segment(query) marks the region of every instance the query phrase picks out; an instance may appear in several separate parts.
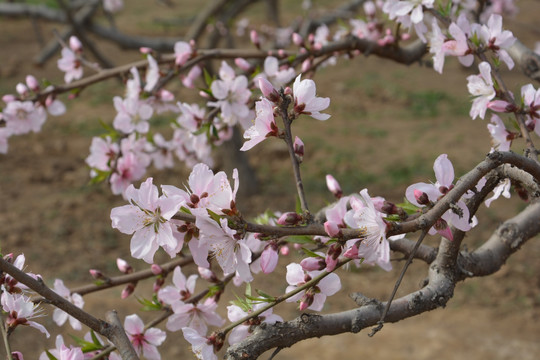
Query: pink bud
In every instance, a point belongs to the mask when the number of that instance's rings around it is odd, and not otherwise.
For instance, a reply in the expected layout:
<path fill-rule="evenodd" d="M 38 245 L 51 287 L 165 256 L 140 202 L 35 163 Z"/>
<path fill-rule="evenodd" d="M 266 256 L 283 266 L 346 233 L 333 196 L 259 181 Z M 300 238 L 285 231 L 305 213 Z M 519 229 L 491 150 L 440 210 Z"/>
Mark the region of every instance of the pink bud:
<path fill-rule="evenodd" d="M 303 161 L 304 151 L 304 144 L 301 139 L 297 136 L 295 136 L 295 140 L 293 145 L 294 147 L 294 152 L 297 157 L 298 161 L 301 162 Z"/>
<path fill-rule="evenodd" d="M 26 84 L 31 90 L 35 92 L 39 91 L 39 83 L 35 77 L 31 75 L 27 75 L 26 78 Z"/>
<path fill-rule="evenodd" d="M 408 33 L 402 33 L 401 36 L 401 40 L 406 41 L 410 39 L 411 37 L 412 36 Z"/>
<path fill-rule="evenodd" d="M 268 274 L 274 271 L 278 261 L 278 254 L 277 252 L 272 245 L 268 245 L 265 249 L 261 254 L 261 259 L 260 263 L 261 267 L 263 273 Z"/>
<path fill-rule="evenodd" d="M 330 272 L 334 270 L 337 264 L 338 259 L 342 252 L 342 246 L 337 243 L 333 243 L 329 248 L 325 259 L 326 267 L 326 272 Z"/>
<path fill-rule="evenodd" d="M 18 351 L 15 351 L 11 353 L 13 360 L 24 360 L 23 355 L 22 353 Z"/>
<path fill-rule="evenodd" d="M 123 273 L 128 274 L 133 272 L 133 268 L 124 260 L 120 258 L 117 258 L 117 266 L 119 270 Z"/>
<path fill-rule="evenodd" d="M 8 103 L 16 100 L 16 97 L 15 96 L 10 94 L 7 94 L 2 96 L 2 100 L 6 103 Z"/>
<path fill-rule="evenodd" d="M 4 260 L 9 263 L 13 263 L 13 253 L 9 253 L 5 255 L 4 256 Z"/>
<path fill-rule="evenodd" d="M 501 100 L 493 100 L 495 101 L 490 101 L 487 105 L 488 108 L 494 111 L 499 112 L 512 112 L 516 110 L 517 110 L 516 106 L 508 102 Z"/>
<path fill-rule="evenodd" d="M 250 63 L 244 59 L 242 58 L 237 58 L 234 60 L 236 65 L 237 66 L 242 70 L 246 72 L 250 72 L 252 71 L 252 67 Z"/>
<path fill-rule="evenodd" d="M 199 96 L 200 96 L 206 99 L 209 99 L 210 97 L 206 92 L 202 91 L 199 92 Z"/>
<path fill-rule="evenodd" d="M 105 278 L 104 274 L 100 271 L 96 269 L 90 269 L 89 272 L 94 279 L 99 280 L 103 279 Z"/>
<path fill-rule="evenodd" d="M 441 236 L 451 241 L 453 241 L 453 235 L 450 228 L 447 223 L 444 219 L 439 219 L 435 222 L 434 227 Z"/>
<path fill-rule="evenodd" d="M 326 174 L 326 183 L 329 190 L 337 199 L 341 198 L 343 194 L 342 190 L 339 183 L 338 182 L 332 175 L 328 174 L 327 176 Z"/>
<path fill-rule="evenodd" d="M 302 311 L 306 310 L 309 306 L 309 304 L 305 301 L 301 301 L 299 306 L 299 310 Z"/>
<path fill-rule="evenodd" d="M 253 44 L 259 49 L 260 47 L 260 40 L 258 34 L 255 30 L 251 30 L 250 35 L 250 39 Z"/>
<path fill-rule="evenodd" d="M 285 256 L 289 255 L 290 251 L 290 248 L 287 246 L 282 246 L 280 249 L 280 254 L 284 256 Z"/>
<path fill-rule="evenodd" d="M 323 258 L 319 257 L 310 257 L 303 259 L 300 263 L 300 264 L 305 271 L 316 271 L 324 269 L 326 266 L 325 260 Z"/>
<path fill-rule="evenodd" d="M 166 280 L 162 277 L 157 277 L 153 285 L 153 292 L 156 293 L 160 290 L 165 281 Z"/>
<path fill-rule="evenodd" d="M 285 51 L 286 50 L 280 49 L 278 51 L 278 57 L 283 58 L 287 56 L 287 55 Z"/>
<path fill-rule="evenodd" d="M 278 219 L 277 224 L 282 225 L 296 225 L 302 220 L 302 216 L 294 212 L 289 212 L 282 214 L 280 218 Z"/>
<path fill-rule="evenodd" d="M 330 237 L 335 238 L 341 237 L 342 233 L 341 234 L 341 229 L 339 228 L 337 223 L 329 221 L 326 221 L 324 224 L 324 228 L 326 232 Z"/>
<path fill-rule="evenodd" d="M 201 277 L 202 278 L 210 282 L 217 282 L 217 277 L 213 271 L 209 269 L 201 267 L 198 267 L 198 271 Z"/>
<path fill-rule="evenodd" d="M 427 194 L 415 188 L 414 193 L 415 198 L 420 205 L 425 205 L 429 204 L 429 199 Z"/>
<path fill-rule="evenodd" d="M 303 39 L 301 35 L 295 32 L 292 35 L 292 42 L 297 46 L 302 46 L 303 42 Z"/>
<path fill-rule="evenodd" d="M 82 50 L 82 44 L 78 38 L 74 36 L 71 36 L 69 40 L 69 45 L 72 51 L 77 52 L 81 52 Z"/>
<path fill-rule="evenodd" d="M 293 249 L 300 250 L 302 248 L 302 244 L 296 243 L 294 243 L 293 247 L 295 248 Z"/>
<path fill-rule="evenodd" d="M 313 33 L 310 33 L 308 36 L 308 42 L 312 45 L 314 43 L 315 37 Z"/>
<path fill-rule="evenodd" d="M 258 84 L 263 96 L 272 102 L 277 103 L 279 99 L 279 95 L 275 88 L 273 86 L 268 80 L 261 76 L 259 77 L 258 78 Z"/>
<path fill-rule="evenodd" d="M 157 264 L 152 264 L 151 267 L 151 272 L 155 275 L 159 275 L 163 273 L 163 269 Z"/>
<path fill-rule="evenodd" d="M 357 259 L 359 258 L 358 253 L 358 248 L 356 244 L 355 244 L 352 246 L 343 253 L 343 256 L 350 259 Z"/>
<path fill-rule="evenodd" d="M 301 68 L 301 72 L 304 73 L 310 70 L 312 64 L 311 63 L 311 59 L 308 58 L 302 62 Z"/>
<path fill-rule="evenodd" d="M 134 292 L 136 283 L 130 283 L 122 290 L 121 294 L 121 298 L 124 299 L 125 299 L 128 297 Z"/>
<path fill-rule="evenodd" d="M 153 50 L 151 48 L 147 47 L 140 47 L 140 49 L 139 49 L 142 54 L 151 54 Z"/>
<path fill-rule="evenodd" d="M 19 83 L 16 86 L 16 90 L 19 95 L 24 96 L 28 94 L 28 89 L 25 84 Z"/>

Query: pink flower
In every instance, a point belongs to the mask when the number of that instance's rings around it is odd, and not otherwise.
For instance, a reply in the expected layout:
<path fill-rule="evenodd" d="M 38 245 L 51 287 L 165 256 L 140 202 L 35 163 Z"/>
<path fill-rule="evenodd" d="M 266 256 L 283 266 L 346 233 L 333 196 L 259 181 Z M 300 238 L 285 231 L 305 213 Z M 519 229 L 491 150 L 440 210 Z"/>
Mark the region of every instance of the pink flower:
<path fill-rule="evenodd" d="M 256 311 L 266 305 L 265 303 L 258 303 L 252 306 L 254 307 L 246 312 L 238 306 L 234 305 L 227 306 L 228 317 L 231 322 L 236 322 L 247 316 L 252 312 Z M 251 325 L 246 325 L 242 324 L 234 328 L 230 333 L 228 340 L 230 345 L 236 344 L 244 339 L 249 336 L 252 331 L 254 330 Z M 272 313 L 274 309 L 270 308 L 259 315 L 253 319 L 259 321 L 262 323 L 273 324 L 277 322 L 283 322 L 283 319 L 279 316 Z"/>
<path fill-rule="evenodd" d="M 514 67 L 514 63 L 512 59 L 509 55 L 506 50 L 510 48 L 516 40 L 512 32 L 507 30 L 503 31 L 502 28 L 502 17 L 497 14 L 492 14 L 488 20 L 487 25 L 483 25 L 479 30 L 480 37 L 487 46 L 492 49 L 501 60 L 506 63 L 506 64 L 510 70 Z"/>
<path fill-rule="evenodd" d="M 186 87 L 191 89 L 194 88 L 194 84 L 195 80 L 201 76 L 202 72 L 201 68 L 197 65 L 195 65 L 190 69 L 188 73 L 182 80 L 183 85 Z"/>
<path fill-rule="evenodd" d="M 488 124 L 487 127 L 489 131 L 492 138 L 493 149 L 500 151 L 509 151 L 512 142 L 509 138 L 510 133 L 506 129 L 505 125 L 502 121 L 497 115 L 493 114 L 491 118 L 491 123 L 493 124 Z"/>
<path fill-rule="evenodd" d="M 91 144 L 90 149 L 90 154 L 85 160 L 88 165 L 92 168 L 102 171 L 111 171 L 111 162 L 115 159 L 119 152 L 119 147 L 117 143 L 113 143 L 110 137 L 108 136 L 104 138 L 98 137 L 94 137 Z"/>
<path fill-rule="evenodd" d="M 64 79 L 67 84 L 75 80 L 82 78 L 83 74 L 83 69 L 80 61 L 78 57 L 73 50 L 68 48 L 64 47 L 61 52 L 62 56 L 57 62 L 57 66 L 61 71 L 65 72 Z"/>
<path fill-rule="evenodd" d="M 200 334 L 195 330 L 185 326 L 182 330 L 184 337 L 192 346 L 192 350 L 198 359 L 203 360 L 216 360 L 218 359 L 214 352 L 214 346 L 210 342 L 208 338 Z"/>
<path fill-rule="evenodd" d="M 147 133 L 149 129 L 149 125 L 148 121 L 151 117 L 153 113 L 153 110 L 151 106 L 142 101 L 137 98 L 130 97 L 123 99 L 118 96 L 113 98 L 115 109 L 118 111 L 113 123 L 114 128 L 126 134 L 129 134 L 133 132 L 137 132 L 142 134 Z"/>
<path fill-rule="evenodd" d="M 237 77 L 232 68 L 224 61 L 223 61 L 219 71 L 220 79 L 213 81 L 211 85 L 211 90 L 213 95 L 218 101 L 207 102 L 209 107 L 219 107 L 224 121 L 228 125 L 232 126 L 245 118 L 249 115 L 249 109 L 247 105 L 251 94 L 248 88 L 248 81 L 246 77 L 242 75 Z"/>
<path fill-rule="evenodd" d="M 263 141 L 270 136 L 277 136 L 278 131 L 273 112 L 273 104 L 265 98 L 261 98 L 261 100 L 255 103 L 257 115 L 255 119 L 255 124 L 245 131 L 244 138 L 249 140 L 245 142 L 240 150 L 245 151 L 249 150 L 259 143 Z"/>
<path fill-rule="evenodd" d="M 186 278 L 182 272 L 180 266 L 178 266 L 174 269 L 172 282 L 174 286 L 168 286 L 159 290 L 158 294 L 158 298 L 165 303 L 170 305 L 178 301 L 185 301 L 191 297 L 195 290 L 195 285 L 198 275 L 190 275 L 186 281 Z"/>
<path fill-rule="evenodd" d="M 279 88 L 285 85 L 291 81 L 295 76 L 295 72 L 294 68 L 289 68 L 279 69 L 279 63 L 278 59 L 272 56 L 269 56 L 265 59 L 263 67 L 265 72 L 259 76 L 265 75 L 274 87 Z"/>
<path fill-rule="evenodd" d="M 251 262 L 251 251 L 244 240 L 235 238 L 236 231 L 229 228 L 226 219 L 220 219 L 220 225 L 210 218 L 203 216 L 197 216 L 196 225 L 200 232 L 200 242 L 209 248 L 215 258 L 225 274 L 230 274 L 236 272 L 244 282 L 249 282 L 253 280 L 249 266 Z"/>
<path fill-rule="evenodd" d="M 262 251 L 260 259 L 260 263 L 261 269 L 264 274 L 268 274 L 274 271 L 277 265 L 279 257 L 277 250 L 277 246 L 274 244 L 270 244 Z"/>
<path fill-rule="evenodd" d="M 218 326 L 218 327 L 223 325 L 225 321 L 216 313 L 217 305 L 213 299 L 209 298 L 201 304 L 184 303 L 180 301 L 175 302 L 172 307 L 174 314 L 169 317 L 166 326 L 169 331 L 177 331 L 183 328 L 188 327 L 196 331 L 201 335 L 207 334 L 208 325 Z"/>
<path fill-rule="evenodd" d="M 435 160 L 434 167 L 435 176 L 437 180 L 435 184 L 419 183 L 414 184 L 408 187 L 406 191 L 406 197 L 408 201 L 417 206 L 422 207 L 426 205 L 418 202 L 417 198 L 414 194 L 415 190 L 419 190 L 427 195 L 429 201 L 436 202 L 453 188 L 454 172 L 453 166 L 446 154 L 442 154 Z M 462 231 L 469 231 L 472 227 L 469 222 L 470 214 L 468 208 L 461 199 L 456 204 L 457 210 L 449 210 L 442 215 L 441 221 L 429 230 L 429 234 L 433 235 L 437 232 L 446 237 L 450 235 L 447 230 L 447 224 L 453 226 Z"/>
<path fill-rule="evenodd" d="M 35 132 L 39 132 L 47 117 L 46 111 L 40 106 L 35 106 L 33 102 L 29 101 L 9 101 L 7 104 L 2 113 L 4 121 L 6 122 L 6 127 L 11 134 L 16 135 L 27 133 L 31 131 Z"/>
<path fill-rule="evenodd" d="M 143 321 L 135 314 L 125 317 L 124 328 L 128 337 L 138 355 L 141 356 L 141 355 L 150 360 L 160 360 L 161 357 L 157 349 L 166 339 L 166 333 L 160 329 L 154 328 L 150 328 L 145 330 Z"/>
<path fill-rule="evenodd" d="M 183 41 L 179 41 L 174 44 L 174 52 L 176 57 L 175 62 L 176 66 L 181 66 L 185 64 L 185 63 L 191 56 L 192 52 L 192 48 L 189 43 Z"/>
<path fill-rule="evenodd" d="M 124 233 L 133 235 L 131 242 L 131 252 L 132 256 L 138 259 L 142 259 L 149 263 L 153 263 L 153 257 L 159 246 L 161 246 L 172 256 L 176 255 L 175 249 L 178 245 L 177 241 L 173 235 L 175 228 L 169 221 L 176 213 L 182 205 L 181 199 L 175 196 L 169 197 L 163 196 L 159 196 L 157 187 L 152 184 L 152 178 L 148 178 L 144 183 L 142 183 L 139 190 L 135 189 L 133 185 L 129 186 L 125 193 L 127 199 L 131 204 L 112 209 L 111 214 L 112 226 Z"/>
<path fill-rule="evenodd" d="M 301 80 L 301 74 L 295 80 L 293 85 L 294 103 L 294 110 L 296 114 L 306 114 L 318 120 L 327 120 L 331 115 L 319 113 L 324 110 L 330 105 L 330 98 L 324 98 L 316 97 L 316 86 L 314 81 L 310 79 Z"/>
<path fill-rule="evenodd" d="M 19 325 L 27 325 L 35 328 L 46 335 L 47 339 L 50 335 L 44 326 L 40 324 L 29 320 L 39 316 L 38 306 L 33 303 L 30 298 L 19 294 L 11 294 L 4 291 L 1 295 L 1 303 L 3 310 L 7 313 L 6 324 L 7 328 L 14 328 Z"/>
<path fill-rule="evenodd" d="M 488 62 L 483 62 L 479 64 L 480 75 L 471 75 L 467 77 L 468 83 L 468 89 L 471 95 L 475 97 L 470 112 L 470 116 L 474 119 L 479 116 L 483 119 L 487 109 L 488 103 L 495 97 L 496 93 L 493 85 L 493 81 L 491 75 L 491 68 Z"/>
<path fill-rule="evenodd" d="M 68 301 L 72 303 L 76 306 L 82 309 L 84 305 L 84 301 L 81 295 L 75 293 L 71 294 L 70 290 L 66 287 L 61 279 L 55 279 L 54 286 L 53 290 L 59 295 L 63 297 Z M 69 315 L 61 309 L 56 308 L 53 313 L 53 319 L 58 326 L 62 326 L 68 319 L 71 326 L 74 330 L 81 330 L 81 325 L 80 321 Z"/>
<path fill-rule="evenodd" d="M 511 197 L 510 191 L 511 185 L 510 179 L 507 178 L 500 182 L 493 190 L 494 195 L 491 197 L 485 200 L 485 204 L 488 208 L 492 202 L 500 197 L 501 195 L 508 199 Z"/>
<path fill-rule="evenodd" d="M 302 291 L 286 300 L 288 302 L 293 302 L 301 300 L 308 305 L 306 308 L 316 311 L 321 311 L 326 300 L 327 296 L 331 296 L 341 289 L 341 283 L 339 278 L 335 273 L 331 273 L 322 279 L 314 286 L 306 291 Z M 300 286 L 304 285 L 306 282 L 319 275 L 322 271 L 316 271 L 305 273 L 300 264 L 292 263 L 287 266 L 286 279 L 289 285 L 286 290 L 286 294 Z"/>
<path fill-rule="evenodd" d="M 55 343 L 56 348 L 47 350 L 47 352 L 42 352 L 38 360 L 50 360 L 51 358 L 49 354 L 58 360 L 83 360 L 84 356 L 81 348 L 77 347 L 69 347 L 65 346 L 64 341 L 62 335 L 57 335 Z"/>

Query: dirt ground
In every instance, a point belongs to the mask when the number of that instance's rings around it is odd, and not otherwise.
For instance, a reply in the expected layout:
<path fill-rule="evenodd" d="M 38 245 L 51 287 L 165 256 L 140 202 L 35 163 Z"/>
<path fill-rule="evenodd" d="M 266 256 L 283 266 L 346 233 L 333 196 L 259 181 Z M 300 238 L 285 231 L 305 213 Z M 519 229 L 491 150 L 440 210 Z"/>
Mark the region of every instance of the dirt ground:
<path fill-rule="evenodd" d="M 318 94 L 331 97 L 330 120 L 322 122 L 306 118 L 294 129 L 306 145 L 306 154 L 302 170 L 311 209 L 317 209 L 332 200 L 325 186 L 324 175 L 331 173 L 340 181 L 347 194 L 368 187 L 371 196 L 381 195 L 394 202 L 402 201 L 406 187 L 413 182 L 434 180 L 432 163 L 439 154 L 446 153 L 453 162 L 458 176 L 482 160 L 490 147 L 485 121 L 468 118 L 470 103 L 466 89 L 466 77 L 472 72 L 449 60 L 442 76 L 427 68 L 414 65 L 407 67 L 374 58 L 359 57 L 322 70 L 317 78 Z M 111 96 L 123 94 L 121 86 L 113 80 L 85 90 L 81 99 L 73 101 L 62 98 L 69 107 L 66 115 L 49 119 L 40 133 L 10 138 L 8 154 L 0 156 L 0 246 L 3 253 L 26 254 L 27 271 L 41 274 L 49 285 L 58 277 L 71 287 L 91 282 L 87 269 L 95 268 L 116 276 L 115 257 L 129 259 L 129 236 L 114 231 L 110 225 L 110 208 L 125 204 L 121 198 L 113 196 L 106 185 L 89 186 L 88 170 L 84 163 L 92 137 L 102 132 L 99 120 L 111 123 L 114 116 Z M 296 359 L 309 356 L 325 359 L 339 358 L 410 359 L 539 359 L 540 354 L 540 244 L 537 237 L 532 239 L 494 276 L 460 282 L 448 306 L 395 324 L 388 324 L 373 339 L 367 336 L 368 331 L 305 341 L 279 353 L 275 359 Z M 42 48 L 29 21 L 0 19 L 0 94 L 11 93 L 28 73 L 60 82 L 62 76 L 56 68 L 56 56 L 42 68 L 32 67 L 32 58 Z M 265 210 L 292 210 L 294 206 L 294 189 L 291 172 L 283 149 L 277 142 L 265 141 L 249 154 L 251 163 L 256 167 L 262 192 L 238 202 L 243 214 L 254 216 Z M 344 295 L 356 291 L 384 300 L 389 296 L 402 265 L 397 260 L 391 273 L 368 267 L 358 272 L 340 275 L 344 285 L 341 295 L 330 298 L 325 312 L 351 309 L 355 304 Z M 168 10 L 158 6 L 148 7 L 145 1 L 132 1 L 118 18 L 118 28 L 133 34 L 174 36 L 174 29 L 156 25 L 156 19 L 168 19 L 179 13 L 184 17 L 198 10 L 196 6 Z M 471 250 L 480 245 L 500 223 L 524 207 L 524 203 L 515 198 L 500 200 L 479 212 L 480 225 L 469 233 L 464 246 Z M 539 1 L 518 1 L 521 11 L 507 26 L 527 45 L 533 48 L 535 39 L 540 39 L 537 15 L 540 11 Z M 123 317 L 140 308 L 134 298 L 120 303 L 119 288 L 85 296 L 85 308 L 100 318 L 111 308 L 117 308 Z M 32 329 L 23 329 L 13 335 L 13 349 L 23 349 L 27 359 L 36 358 L 43 349 L 53 347 L 54 339 L 47 340 Z M 161 349 L 163 359 L 171 359 L 191 353 L 179 333 L 173 333 Z M 180 165 L 172 171 L 162 172 L 151 169 L 155 183 L 182 186 L 189 172 Z M 398 295 L 417 289 L 427 270 L 423 264 L 415 263 L 409 271 Z M 283 268 L 291 259 L 282 259 L 275 276 L 264 279 L 264 291 L 277 294 L 284 289 Z M 118 64 L 141 57 L 136 53 L 127 53 L 108 43 L 99 43 L 100 48 Z M 517 94 L 520 84 L 531 82 L 515 72 L 503 74 Z M 288 320 L 298 315 L 292 304 L 285 304 L 274 311 Z M 39 33 L 49 40 L 52 28 L 62 26 L 38 23 Z M 184 91 L 176 93 L 179 100 L 194 101 L 194 96 Z M 142 295 L 151 283 L 140 284 L 136 294 Z M 145 263 L 129 260 L 137 270 L 146 268 Z M 54 330 L 50 316 L 39 320 Z M 523 144 L 518 142 L 512 150 L 522 151 Z M 156 315 L 142 314 L 147 321 Z M 437 238 L 427 241 L 435 247 Z"/>

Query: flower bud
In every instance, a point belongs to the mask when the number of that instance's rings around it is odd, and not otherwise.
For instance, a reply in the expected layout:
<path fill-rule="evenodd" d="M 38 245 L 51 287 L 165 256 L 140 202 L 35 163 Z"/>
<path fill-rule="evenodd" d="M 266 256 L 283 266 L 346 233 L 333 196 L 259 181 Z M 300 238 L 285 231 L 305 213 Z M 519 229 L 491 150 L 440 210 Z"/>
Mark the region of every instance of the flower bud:
<path fill-rule="evenodd" d="M 327 176 L 326 174 L 326 183 L 329 190 L 338 199 L 342 197 L 343 193 L 339 183 L 338 182 L 332 175 L 328 174 Z"/>
<path fill-rule="evenodd" d="M 273 86 L 268 80 L 263 77 L 259 77 L 258 80 L 258 84 L 263 96 L 272 102 L 277 103 L 279 99 L 279 95 L 275 88 Z"/>
<path fill-rule="evenodd" d="M 343 254 L 344 257 L 351 259 L 358 259 L 359 257 L 358 251 L 358 247 L 355 243 L 354 245 L 348 248 Z"/>
<path fill-rule="evenodd" d="M 214 272 L 212 270 L 202 267 L 198 266 L 198 271 L 201 277 L 202 278 L 210 282 L 212 282 L 214 283 L 218 281 L 218 279 Z"/>
<path fill-rule="evenodd" d="M 260 40 L 258 34 L 255 30 L 251 30 L 250 35 L 250 39 L 253 44 L 258 48 L 256 49 L 260 49 Z"/>
<path fill-rule="evenodd" d="M 313 304 L 314 299 L 314 295 L 308 290 L 302 298 L 299 306 L 300 311 L 303 311 Z"/>
<path fill-rule="evenodd" d="M 303 160 L 304 152 L 304 144 L 301 139 L 297 136 L 295 136 L 295 140 L 293 145 L 294 149 L 294 152 L 300 164 Z"/>
<path fill-rule="evenodd" d="M 426 205 L 429 204 L 429 199 L 427 194 L 417 189 L 415 189 L 414 192 L 415 199 L 417 200 L 418 204 L 422 205 Z"/>
<path fill-rule="evenodd" d="M 289 255 L 290 251 L 290 248 L 289 247 L 285 245 L 280 248 L 280 254 L 284 256 L 285 256 Z"/>
<path fill-rule="evenodd" d="M 397 206 L 393 203 L 388 201 L 384 201 L 383 205 L 381 208 L 381 212 L 388 214 L 398 214 L 399 212 L 399 210 Z"/>
<path fill-rule="evenodd" d="M 35 77 L 31 75 L 27 75 L 26 78 L 26 84 L 28 87 L 30 89 L 35 92 L 39 91 L 39 83 Z"/>
<path fill-rule="evenodd" d="M 82 52 L 82 44 L 78 38 L 74 36 L 71 36 L 69 40 L 69 45 L 72 51 L 77 52 Z"/>
<path fill-rule="evenodd" d="M 513 112 L 517 110 L 517 108 L 515 105 L 505 101 L 501 100 L 493 100 L 495 101 L 490 101 L 487 105 L 488 108 L 494 111 L 499 112 L 507 112 L 505 113 Z"/>
<path fill-rule="evenodd" d="M 304 73 L 310 70 L 312 64 L 311 63 L 311 59 L 308 58 L 302 62 L 301 68 L 301 72 Z"/>
<path fill-rule="evenodd" d="M 276 267 L 278 260 L 278 254 L 276 250 L 272 244 L 268 245 L 261 254 L 261 258 L 260 262 L 261 268 L 263 273 L 268 274 L 272 272 L 273 272 Z"/>
<path fill-rule="evenodd" d="M 435 222 L 434 227 L 440 235 L 447 239 L 451 241 L 453 241 L 453 235 L 450 228 L 445 220 L 441 218 L 442 219 L 439 219 Z"/>
<path fill-rule="evenodd" d="M 303 39 L 301 35 L 295 32 L 292 35 L 292 42 L 297 46 L 302 46 L 303 42 Z"/>
<path fill-rule="evenodd" d="M 327 234 L 332 238 L 338 238 L 342 236 L 342 232 L 337 223 L 330 221 L 326 221 L 324 224 L 324 228 Z"/>
<path fill-rule="evenodd" d="M 155 275 L 159 275 L 163 273 L 163 269 L 157 264 L 152 264 L 151 267 L 151 272 Z"/>
<path fill-rule="evenodd" d="M 90 269 L 89 272 L 92 277 L 97 280 L 102 280 L 106 278 L 102 272 L 96 269 Z"/>
<path fill-rule="evenodd" d="M 250 72 L 252 71 L 252 67 L 250 63 L 243 58 L 235 58 L 234 63 L 235 61 L 236 66 L 237 66 L 242 70 L 246 72 Z"/>
<path fill-rule="evenodd" d="M 278 220 L 277 219 L 277 224 L 282 225 L 296 225 L 302 221 L 302 216 L 294 212 L 289 212 L 282 214 Z"/>
<path fill-rule="evenodd" d="M 153 292 L 156 293 L 160 290 L 165 281 L 166 280 L 162 277 L 157 277 L 153 285 Z"/>
<path fill-rule="evenodd" d="M 324 269 L 326 265 L 325 259 L 324 259 L 320 257 L 310 257 L 303 259 L 300 263 L 300 264 L 305 271 L 316 271 Z"/>
<path fill-rule="evenodd" d="M 12 359 L 15 360 L 24 360 L 23 355 L 22 353 L 18 351 L 15 351 L 11 353 Z"/>
<path fill-rule="evenodd" d="M 133 268 L 124 260 L 120 258 L 117 258 L 117 266 L 120 271 L 125 274 L 128 274 L 133 272 Z"/>
<path fill-rule="evenodd" d="M 151 54 L 153 50 L 151 48 L 147 47 L 140 47 L 140 49 L 139 49 L 141 53 L 146 55 L 147 54 Z"/>
<path fill-rule="evenodd" d="M 16 86 L 16 90 L 18 94 L 22 96 L 26 96 L 28 94 L 28 90 L 27 86 L 21 83 L 18 83 Z"/>
<path fill-rule="evenodd" d="M 136 284 L 134 283 L 130 283 L 122 290 L 121 294 L 121 298 L 124 299 L 125 299 L 128 297 L 134 292 Z"/>

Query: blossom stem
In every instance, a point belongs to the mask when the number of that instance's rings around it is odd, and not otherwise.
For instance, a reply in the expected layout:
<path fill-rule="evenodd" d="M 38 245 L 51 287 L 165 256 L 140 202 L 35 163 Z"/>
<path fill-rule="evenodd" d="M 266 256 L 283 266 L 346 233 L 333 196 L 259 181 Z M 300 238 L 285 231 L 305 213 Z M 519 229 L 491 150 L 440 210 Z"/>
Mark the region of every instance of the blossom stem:
<path fill-rule="evenodd" d="M 2 334 L 2 338 L 3 340 L 6 353 L 6 359 L 9 360 L 13 360 L 12 354 L 11 353 L 11 349 L 9 341 L 7 332 L 5 326 L 5 322 L 2 316 L 0 319 L 2 320 L 0 326 L 0 330 Z"/>
<path fill-rule="evenodd" d="M 320 274 L 304 284 L 285 294 L 276 298 L 265 306 L 249 314 L 243 318 L 237 321 L 232 323 L 218 332 L 219 336 L 224 337 L 230 331 L 237 326 L 242 324 L 250 319 L 254 318 L 271 308 L 302 291 L 306 290 L 317 284 L 321 280 L 339 268 L 347 263 L 353 259 L 344 259 L 337 264 L 333 271 L 330 272 L 324 271 Z"/>
<path fill-rule="evenodd" d="M 283 121 L 285 133 L 285 141 L 288 147 L 288 149 L 293 168 L 294 176 L 301 207 L 304 213 L 308 218 L 308 223 L 312 222 L 303 186 L 300 170 L 300 164 L 294 150 L 294 145 L 291 128 L 292 120 L 288 115 L 288 108 L 291 102 L 290 96 L 285 96 L 282 89 L 281 94 L 282 101 L 279 107 L 279 111 Z"/>

